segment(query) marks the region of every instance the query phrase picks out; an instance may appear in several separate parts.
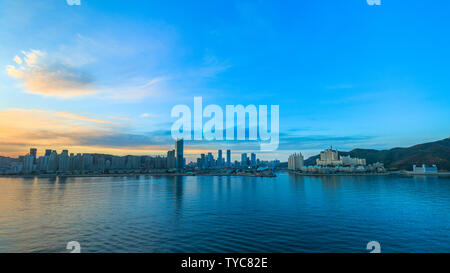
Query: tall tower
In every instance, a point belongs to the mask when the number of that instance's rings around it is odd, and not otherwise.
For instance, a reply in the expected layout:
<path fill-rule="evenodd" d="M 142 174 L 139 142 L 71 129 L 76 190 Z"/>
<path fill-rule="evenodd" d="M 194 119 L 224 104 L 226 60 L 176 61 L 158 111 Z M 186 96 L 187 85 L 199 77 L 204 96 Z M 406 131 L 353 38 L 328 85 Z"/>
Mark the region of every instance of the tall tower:
<path fill-rule="evenodd" d="M 37 149 L 35 148 L 30 148 L 30 156 L 34 157 L 33 158 L 33 164 L 36 160 L 37 152 Z"/>
<path fill-rule="evenodd" d="M 256 159 L 256 155 L 255 153 L 251 153 L 251 167 L 255 167 L 257 164 Z"/>
<path fill-rule="evenodd" d="M 247 155 L 246 153 L 242 153 L 241 156 L 241 167 L 247 167 L 248 163 L 247 165 Z"/>
<path fill-rule="evenodd" d="M 222 164 L 223 163 L 222 150 L 218 150 L 217 166 L 218 168 L 222 168 L 223 167 Z"/>
<path fill-rule="evenodd" d="M 183 148 L 184 144 L 183 139 L 177 139 L 175 143 L 176 164 L 177 171 L 178 170 L 183 170 L 184 168 Z"/>
<path fill-rule="evenodd" d="M 226 163 L 227 167 L 231 167 L 231 150 L 228 149 L 227 151 L 226 158 L 227 163 L 226 161 Z"/>

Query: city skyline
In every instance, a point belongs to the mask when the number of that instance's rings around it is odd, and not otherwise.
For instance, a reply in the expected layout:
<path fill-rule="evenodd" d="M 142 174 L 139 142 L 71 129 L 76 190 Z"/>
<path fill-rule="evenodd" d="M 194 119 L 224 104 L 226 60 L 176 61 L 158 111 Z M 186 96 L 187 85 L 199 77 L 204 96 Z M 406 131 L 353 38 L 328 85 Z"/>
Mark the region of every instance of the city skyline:
<path fill-rule="evenodd" d="M 217 149 L 217 160 L 210 151 L 207 155 L 202 154 L 194 161 L 187 162 L 184 156 L 184 143 L 183 139 L 176 139 L 174 149 L 167 151 L 167 156 L 158 155 L 154 156 L 147 155 L 143 156 L 131 155 L 121 156 L 105 154 L 81 153 L 70 153 L 66 148 L 59 153 L 55 150 L 47 149 L 40 156 L 37 148 L 30 148 L 28 154 L 22 155 L 17 158 L 4 158 L 0 163 L 0 174 L 66 174 L 79 175 L 91 173 L 98 174 L 117 174 L 130 172 L 138 172 L 156 170 L 176 171 L 180 174 L 186 170 L 203 170 L 214 169 L 218 170 L 231 169 L 256 169 L 261 166 L 275 168 L 280 162 L 279 160 L 267 161 L 263 161 L 256 157 L 256 153 L 251 153 L 249 158 L 246 153 L 241 153 L 241 161 L 231 161 L 232 150 L 226 150 L 226 158 L 223 158 L 223 154 L 221 149 Z"/>
<path fill-rule="evenodd" d="M 407 4 L 389 2 L 379 6 L 369 6 L 365 1 L 339 2 L 328 0 L 318 3 L 312 0 L 305 3 L 289 2 L 283 5 L 273 1 L 212 3 L 208 0 L 191 3 L 128 3 L 124 1 L 109 1 L 107 5 L 92 1 L 85 1 L 79 6 L 69 6 L 64 0 L 47 2 L 18 0 L 0 2 L 0 32 L 3 36 L 0 57 L 0 155 L 16 157 L 27 152 L 30 146 L 42 151 L 46 146 L 58 150 L 69 148 L 75 152 L 145 155 L 165 154 L 171 147 L 170 126 L 175 120 L 169 116 L 173 105 L 184 104 L 191 106 L 194 96 L 202 96 L 206 105 L 280 105 L 280 144 L 277 152 L 261 153 L 261 158 L 287 161 L 291 151 L 302 151 L 304 156 L 313 156 L 331 144 L 342 150 L 361 148 L 387 149 L 442 139 L 449 136 L 450 97 L 447 76 L 450 41 L 447 34 L 450 24 L 445 18 L 450 3 L 440 0 L 439 7 L 416 0 Z M 214 151 L 217 146 L 239 152 L 256 151 L 259 143 L 248 141 L 221 142 L 195 141 L 186 143 L 186 157 Z"/>

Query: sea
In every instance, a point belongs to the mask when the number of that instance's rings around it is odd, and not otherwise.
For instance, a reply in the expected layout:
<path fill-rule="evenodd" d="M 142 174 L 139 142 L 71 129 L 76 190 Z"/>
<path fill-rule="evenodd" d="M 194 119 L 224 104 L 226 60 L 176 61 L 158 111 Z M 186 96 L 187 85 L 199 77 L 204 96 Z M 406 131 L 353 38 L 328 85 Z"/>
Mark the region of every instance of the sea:
<path fill-rule="evenodd" d="M 117 177 L 0 178 L 0 253 L 17 252 L 21 253 L 40 252 L 61 253 L 73 251 L 67 244 L 74 241 L 82 253 L 210 253 L 269 252 L 296 253 L 368 253 L 368 242 L 377 242 L 381 252 L 391 253 L 416 252 L 450 252 L 450 178 L 441 177 L 363 176 L 301 176 L 280 171 L 276 177 L 204 176 L 150 176 L 144 175 Z"/>

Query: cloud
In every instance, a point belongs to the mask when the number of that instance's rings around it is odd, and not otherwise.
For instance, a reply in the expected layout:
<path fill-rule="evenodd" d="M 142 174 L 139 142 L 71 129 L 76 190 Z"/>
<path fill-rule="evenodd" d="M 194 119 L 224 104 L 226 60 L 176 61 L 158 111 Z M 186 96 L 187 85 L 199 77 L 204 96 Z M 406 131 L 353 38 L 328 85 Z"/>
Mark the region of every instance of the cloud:
<path fill-rule="evenodd" d="M 133 102 L 138 101 L 147 97 L 152 96 L 163 93 L 162 83 L 168 79 L 164 77 L 158 77 L 148 80 L 134 80 L 134 83 L 128 82 L 124 85 L 117 87 L 112 88 L 108 88 L 104 92 L 105 98 L 115 100 L 122 102 Z"/>
<path fill-rule="evenodd" d="M 158 131 L 143 133 L 122 133 L 130 130 L 119 120 L 113 121 L 99 119 L 73 113 L 51 111 L 32 109 L 9 109 L 7 110 L 0 110 L 0 150 L 3 155 L 17 156 L 25 154 L 30 147 L 36 147 L 41 151 L 47 148 L 56 150 L 69 149 L 73 152 L 90 153 L 90 152 L 118 154 L 150 154 L 155 153 L 164 154 L 173 142 L 170 131 Z"/>
<path fill-rule="evenodd" d="M 139 116 L 142 118 L 144 118 L 154 117 L 158 116 L 150 113 L 144 113 Z"/>
<path fill-rule="evenodd" d="M 280 133 L 280 141 L 279 150 L 295 150 L 304 149 L 313 150 L 315 149 L 320 150 L 329 147 L 330 145 L 337 146 L 342 148 L 346 148 L 351 147 L 356 148 L 357 145 L 362 145 L 364 146 L 371 142 L 377 136 L 357 135 L 340 136 L 328 135 L 303 135 L 305 136 L 292 135 L 289 133 Z"/>
<path fill-rule="evenodd" d="M 0 111 L 0 148 L 7 146 L 40 145 L 58 146 L 65 145 L 72 145 L 78 143 L 79 139 L 86 136 L 91 136 L 102 135 L 109 132 L 114 128 L 104 126 L 103 128 L 97 124 L 108 124 L 108 122 L 90 118 L 85 116 L 78 115 L 65 112 L 56 112 L 32 109 L 10 109 Z"/>
<path fill-rule="evenodd" d="M 78 68 L 67 63 L 63 62 L 58 59 L 49 57 L 46 53 L 38 50 L 27 51 L 22 51 L 24 64 L 19 56 L 15 56 L 14 60 L 16 64 L 7 66 L 7 72 L 9 76 L 22 82 L 23 87 L 27 93 L 36 94 L 48 97 L 70 98 L 79 96 L 83 96 L 93 94 L 97 92 L 92 85 L 93 80 L 91 76 Z"/>
<path fill-rule="evenodd" d="M 19 65 L 23 64 L 22 63 L 22 59 L 18 56 L 17 55 L 14 57 L 14 61 Z"/>
<path fill-rule="evenodd" d="M 94 122 L 95 123 L 110 124 L 113 122 L 105 120 L 100 120 L 87 117 L 66 112 L 58 112 L 57 114 L 58 116 L 67 118 L 72 119 L 86 121 Z"/>

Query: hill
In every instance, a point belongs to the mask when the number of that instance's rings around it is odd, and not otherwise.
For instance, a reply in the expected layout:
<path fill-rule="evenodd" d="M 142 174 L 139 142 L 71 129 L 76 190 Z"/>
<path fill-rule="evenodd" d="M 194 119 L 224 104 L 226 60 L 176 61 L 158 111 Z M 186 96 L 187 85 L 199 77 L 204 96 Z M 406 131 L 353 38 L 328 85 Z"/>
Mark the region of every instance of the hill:
<path fill-rule="evenodd" d="M 384 163 L 386 168 L 392 170 L 412 170 L 412 165 L 414 164 L 418 165 L 425 164 L 429 165 L 436 164 L 440 171 L 446 170 L 450 170 L 450 137 L 439 141 L 421 144 L 406 148 L 395 148 L 388 150 L 359 149 L 355 149 L 349 152 L 339 152 L 339 155 L 349 155 L 352 157 L 365 158 L 368 164 L 371 164 L 376 162 L 380 162 Z M 316 159 L 320 156 L 318 155 L 306 159 L 305 165 L 315 165 Z"/>

